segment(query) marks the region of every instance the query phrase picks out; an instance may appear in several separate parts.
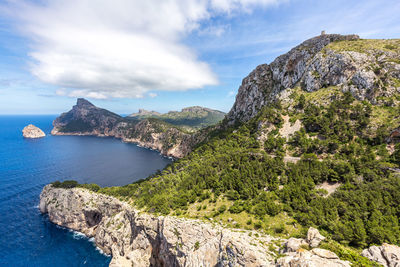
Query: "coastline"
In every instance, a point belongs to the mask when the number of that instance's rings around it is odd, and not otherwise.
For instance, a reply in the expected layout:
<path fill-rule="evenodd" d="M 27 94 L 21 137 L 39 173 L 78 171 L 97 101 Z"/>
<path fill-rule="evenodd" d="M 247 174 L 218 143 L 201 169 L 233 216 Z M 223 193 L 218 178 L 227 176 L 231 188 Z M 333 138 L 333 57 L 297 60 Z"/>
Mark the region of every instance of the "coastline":
<path fill-rule="evenodd" d="M 95 193 L 81 188 L 65 189 L 53 188 L 52 185 L 46 185 L 43 190 L 40 197 L 40 212 L 49 214 L 49 220 L 56 224 L 82 233 L 89 238 L 94 238 L 95 245 L 105 253 L 113 255 L 110 266 L 148 266 L 152 264 L 158 266 L 213 266 L 229 258 L 228 254 L 234 254 L 235 262 L 243 262 L 247 266 L 272 266 L 273 258 L 270 253 L 265 253 L 273 240 L 280 240 L 267 235 L 256 237 L 248 233 L 256 231 L 235 231 L 198 220 L 180 218 L 169 216 L 154 216 L 137 210 L 128 204 L 120 201 L 110 196 Z M 257 246 L 251 245 L 253 241 L 257 242 Z"/>
<path fill-rule="evenodd" d="M 179 158 L 172 155 L 169 155 L 164 153 L 159 149 L 153 147 L 143 142 L 134 140 L 132 139 L 126 139 L 126 138 L 113 135 L 100 134 L 90 133 L 91 132 L 83 133 L 72 132 L 70 133 L 66 133 L 55 131 L 54 133 L 54 127 L 50 134 L 53 136 L 88 136 L 102 138 L 112 138 L 128 144 L 133 144 L 137 146 L 138 147 L 158 152 L 161 157 L 167 158 L 173 161 L 174 161 Z"/>

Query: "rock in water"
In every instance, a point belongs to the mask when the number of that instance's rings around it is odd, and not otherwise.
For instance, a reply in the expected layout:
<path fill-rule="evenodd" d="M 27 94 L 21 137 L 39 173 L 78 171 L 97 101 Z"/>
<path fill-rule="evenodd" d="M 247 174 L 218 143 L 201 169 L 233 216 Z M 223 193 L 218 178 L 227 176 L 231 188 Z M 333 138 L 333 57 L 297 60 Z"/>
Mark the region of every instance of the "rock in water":
<path fill-rule="evenodd" d="M 29 126 L 24 127 L 24 129 L 22 131 L 24 137 L 27 138 L 39 138 L 44 137 L 46 136 L 44 132 L 39 128 L 31 124 L 27 125 Z"/>

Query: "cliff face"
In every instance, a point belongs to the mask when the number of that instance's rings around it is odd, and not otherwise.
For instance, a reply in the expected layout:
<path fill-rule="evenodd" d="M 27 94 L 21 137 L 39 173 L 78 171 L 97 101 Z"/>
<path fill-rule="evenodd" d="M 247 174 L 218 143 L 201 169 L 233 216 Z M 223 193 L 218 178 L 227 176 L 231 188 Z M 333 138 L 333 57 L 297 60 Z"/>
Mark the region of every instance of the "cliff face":
<path fill-rule="evenodd" d="M 88 101 L 80 98 L 70 111 L 62 114 L 52 123 L 54 127 L 51 134 L 56 135 L 82 135 L 107 136 L 119 138 L 126 142 L 131 142 L 136 143 L 144 147 L 157 150 L 164 155 L 178 158 L 187 155 L 191 150 L 193 146 L 205 138 L 205 134 L 201 131 L 194 134 L 187 133 L 181 129 L 163 121 L 151 118 L 139 120 L 135 120 L 122 117 L 105 109 L 98 108 Z"/>
<path fill-rule="evenodd" d="M 155 217 L 148 214 L 138 212 L 129 205 L 112 197 L 94 193 L 82 188 L 65 189 L 55 188 L 51 185 L 47 185 L 43 190 L 40 196 L 40 212 L 48 214 L 50 221 L 58 225 L 84 233 L 87 237 L 94 237 L 96 245 L 106 253 L 113 256 L 110 266 L 198 266 L 279 266 L 283 267 L 296 266 L 350 266 L 348 262 L 340 260 L 336 254 L 326 250 L 316 248 L 310 251 L 294 251 L 289 248 L 286 241 L 287 250 L 286 256 L 276 260 L 278 245 L 285 241 L 264 234 L 251 231 L 225 229 L 220 226 L 198 221 L 166 216 Z M 320 235 L 316 229 L 310 229 L 306 243 L 312 244 L 321 241 Z"/>
<path fill-rule="evenodd" d="M 267 236 L 261 236 L 257 238 L 251 238 L 247 232 L 236 232 L 198 221 L 181 219 L 172 217 L 155 217 L 140 213 L 128 205 L 111 197 L 93 193 L 86 190 L 77 188 L 71 189 L 57 189 L 48 184 L 42 191 L 40 201 L 40 209 L 42 213 L 48 213 L 49 219 L 54 223 L 81 232 L 90 237 L 94 237 L 97 246 L 102 249 L 105 253 L 114 255 L 110 266 L 226 266 L 272 266 L 273 258 L 267 251 L 269 245 L 274 238 Z"/>
<path fill-rule="evenodd" d="M 298 86 L 307 92 L 315 91 L 328 86 L 339 86 L 342 91 L 349 91 L 358 99 L 362 100 L 366 99 L 376 104 L 380 97 L 389 97 L 399 92 L 400 62 L 400 56 L 398 52 L 398 40 L 392 40 L 393 44 L 378 40 L 360 40 L 357 35 L 345 35 L 329 34 L 315 37 L 304 42 L 287 53 L 278 57 L 270 65 L 264 64 L 260 65 L 245 78 L 240 86 L 236 101 L 227 117 L 230 124 L 237 122 L 244 122 L 255 116 L 262 107 L 278 99 L 285 99 L 287 90 Z"/>

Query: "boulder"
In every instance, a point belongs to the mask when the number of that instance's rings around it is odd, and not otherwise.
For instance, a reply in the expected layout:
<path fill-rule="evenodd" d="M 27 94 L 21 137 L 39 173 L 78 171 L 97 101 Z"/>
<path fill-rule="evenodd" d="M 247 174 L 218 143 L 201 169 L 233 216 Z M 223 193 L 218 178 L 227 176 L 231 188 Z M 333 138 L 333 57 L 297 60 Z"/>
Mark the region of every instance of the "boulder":
<path fill-rule="evenodd" d="M 361 255 L 386 267 L 396 267 L 400 266 L 400 247 L 398 246 L 387 244 L 385 243 L 381 245 L 383 246 L 372 246 L 368 248 L 363 250 Z"/>
<path fill-rule="evenodd" d="M 27 138 L 38 138 L 45 137 L 45 133 L 42 130 L 35 126 L 31 124 L 27 125 L 29 126 L 24 127 L 24 129 L 22 131 L 24 137 Z"/>
<path fill-rule="evenodd" d="M 308 244 L 304 239 L 298 238 L 289 238 L 285 243 L 284 245 L 285 247 L 283 251 L 283 253 L 292 252 L 297 252 L 303 245 L 307 246 Z"/>
<path fill-rule="evenodd" d="M 349 262 L 340 260 L 338 256 L 334 253 L 330 251 L 316 248 L 310 251 L 305 250 L 301 249 L 296 252 L 291 252 L 287 254 L 287 256 L 277 259 L 277 266 L 282 267 L 294 267 L 292 266 L 301 267 L 317 267 L 321 266 L 328 267 L 349 267 L 351 266 Z"/>
<path fill-rule="evenodd" d="M 309 245 L 313 248 L 318 247 L 321 242 L 322 241 L 326 238 L 320 234 L 317 228 L 310 227 L 307 233 L 307 238 L 306 240 Z"/>

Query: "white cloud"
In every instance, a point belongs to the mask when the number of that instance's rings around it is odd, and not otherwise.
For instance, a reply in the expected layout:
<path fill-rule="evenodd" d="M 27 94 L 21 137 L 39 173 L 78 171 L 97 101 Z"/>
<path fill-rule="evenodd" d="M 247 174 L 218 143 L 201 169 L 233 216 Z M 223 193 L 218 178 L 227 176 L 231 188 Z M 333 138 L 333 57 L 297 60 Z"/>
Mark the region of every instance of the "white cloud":
<path fill-rule="evenodd" d="M 15 0 L 9 2 L 8 12 L 15 18 L 21 31 L 32 40 L 32 48 L 29 54 L 32 60 L 30 65 L 32 73 L 42 81 L 64 88 L 55 94 L 76 97 L 109 98 L 142 97 L 149 91 L 182 91 L 217 84 L 218 80 L 207 63 L 200 61 L 193 50 L 181 43 L 186 34 L 200 27 L 202 22 L 222 12 L 229 13 L 235 10 L 248 9 L 258 5 L 267 5 L 276 4 L 279 0 L 145 0 L 65 0 L 44 1 L 36 4 Z M 223 29 L 215 28 L 215 34 L 222 34 Z"/>
<path fill-rule="evenodd" d="M 158 95 L 155 93 L 150 92 L 148 95 L 149 97 L 154 98 Z"/>
<path fill-rule="evenodd" d="M 229 13 L 233 11 L 240 10 L 244 10 L 248 12 L 253 8 L 256 6 L 264 6 L 275 5 L 286 1 L 278 0 L 212 0 L 211 3 L 212 8 L 218 11 L 227 12 Z"/>

